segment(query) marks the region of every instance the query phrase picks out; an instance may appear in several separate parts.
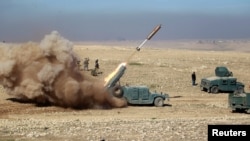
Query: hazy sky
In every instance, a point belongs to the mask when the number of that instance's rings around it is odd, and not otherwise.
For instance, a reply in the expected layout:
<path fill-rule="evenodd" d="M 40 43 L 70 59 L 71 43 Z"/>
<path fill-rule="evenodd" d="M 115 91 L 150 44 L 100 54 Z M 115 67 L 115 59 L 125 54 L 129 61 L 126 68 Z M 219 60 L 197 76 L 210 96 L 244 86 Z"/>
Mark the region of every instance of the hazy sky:
<path fill-rule="evenodd" d="M 158 40 L 187 39 L 250 39 L 250 0 L 0 0 L 0 41 L 13 42 L 39 41 L 47 34 L 54 30 L 58 31 L 64 37 L 72 41 L 107 40 L 143 40 L 151 31 L 157 25 L 162 24 L 162 28 L 153 39 Z"/>

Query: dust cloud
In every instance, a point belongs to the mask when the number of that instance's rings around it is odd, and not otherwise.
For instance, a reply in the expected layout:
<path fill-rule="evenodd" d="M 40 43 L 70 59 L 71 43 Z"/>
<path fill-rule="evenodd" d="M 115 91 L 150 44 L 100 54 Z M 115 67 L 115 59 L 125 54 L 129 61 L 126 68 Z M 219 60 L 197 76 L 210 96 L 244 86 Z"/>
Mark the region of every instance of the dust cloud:
<path fill-rule="evenodd" d="M 110 92 L 104 88 L 104 82 L 86 74 L 83 72 L 78 70 L 76 63 L 79 58 L 73 50 L 73 43 L 64 38 L 56 31 L 52 31 L 51 34 L 45 36 L 40 43 L 29 42 L 22 44 L 14 44 L 0 43 L 0 83 L 5 89 L 8 94 L 21 101 L 33 102 L 40 105 L 53 105 L 65 107 L 69 107 L 78 109 L 95 108 L 113 108 L 126 107 L 126 103 L 125 100 L 114 97 Z"/>

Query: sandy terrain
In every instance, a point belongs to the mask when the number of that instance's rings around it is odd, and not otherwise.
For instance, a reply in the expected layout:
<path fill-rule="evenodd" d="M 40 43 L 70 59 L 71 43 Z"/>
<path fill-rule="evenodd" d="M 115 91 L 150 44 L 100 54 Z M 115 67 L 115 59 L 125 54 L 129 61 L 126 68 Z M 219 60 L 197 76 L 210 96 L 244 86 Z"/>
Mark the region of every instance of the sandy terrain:
<path fill-rule="evenodd" d="M 43 107 L 39 107 L 29 103 L 20 103 L 11 100 L 11 97 L 6 94 L 3 88 L 1 88 L 0 99 L 0 140 L 58 140 L 101 141 L 99 140 L 112 141 L 150 141 L 154 140 L 161 141 L 176 141 L 180 140 L 191 141 L 207 141 L 207 126 L 210 124 L 250 124 L 250 119 L 248 114 L 240 113 L 232 113 L 228 106 L 227 93 L 213 94 L 209 94 L 200 90 L 198 86 L 195 87 L 191 86 L 191 72 L 196 71 L 198 84 L 201 78 L 214 75 L 214 70 L 216 66 L 221 65 L 227 66 L 233 73 L 235 77 L 246 85 L 245 92 L 249 91 L 248 87 L 250 84 L 250 75 L 249 71 L 250 65 L 249 49 L 250 41 L 229 41 L 225 42 L 195 41 L 189 42 L 185 41 L 175 42 L 158 42 L 148 42 L 142 50 L 138 52 L 128 61 L 129 56 L 134 52 L 135 48 L 140 42 L 89 43 L 80 43 L 76 44 L 74 49 L 81 58 L 90 57 L 90 68 L 93 68 L 95 59 L 99 59 L 100 69 L 103 73 L 96 78 L 103 79 L 117 67 L 122 62 L 130 61 L 125 73 L 121 80 L 121 84 L 138 85 L 147 85 L 153 91 L 168 93 L 170 96 L 170 101 L 165 101 L 166 106 L 162 107 L 146 106 L 129 106 L 125 108 L 103 109 L 92 109 L 78 110 L 53 106 Z M 90 75 L 90 70 L 84 73 Z"/>

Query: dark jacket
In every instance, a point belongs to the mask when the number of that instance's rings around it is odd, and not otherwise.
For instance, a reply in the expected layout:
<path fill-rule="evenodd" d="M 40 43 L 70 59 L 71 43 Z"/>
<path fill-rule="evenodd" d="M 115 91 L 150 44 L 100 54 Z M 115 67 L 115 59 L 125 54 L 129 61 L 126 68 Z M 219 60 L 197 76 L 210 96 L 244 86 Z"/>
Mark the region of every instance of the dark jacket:
<path fill-rule="evenodd" d="M 193 78 L 191 79 L 195 81 L 196 79 L 196 75 L 194 71 L 191 76 Z"/>

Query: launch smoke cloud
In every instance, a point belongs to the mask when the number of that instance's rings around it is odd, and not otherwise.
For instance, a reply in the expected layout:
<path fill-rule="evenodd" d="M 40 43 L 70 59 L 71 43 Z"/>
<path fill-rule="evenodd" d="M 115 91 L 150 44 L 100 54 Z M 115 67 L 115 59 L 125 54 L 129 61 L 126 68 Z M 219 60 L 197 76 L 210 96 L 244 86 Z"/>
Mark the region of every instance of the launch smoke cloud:
<path fill-rule="evenodd" d="M 50 104 L 64 107 L 81 108 L 107 108 L 126 107 L 126 101 L 120 98 L 113 97 L 104 86 L 104 82 L 100 80 L 97 80 L 81 71 L 78 70 L 76 63 L 79 58 L 73 50 L 73 43 L 62 37 L 57 31 L 54 31 L 50 34 L 45 36 L 43 40 L 39 43 L 30 42 L 23 44 L 8 44 L 4 43 L 0 44 L 0 83 L 4 88 L 8 94 L 19 100 L 33 102 L 39 104 Z"/>

